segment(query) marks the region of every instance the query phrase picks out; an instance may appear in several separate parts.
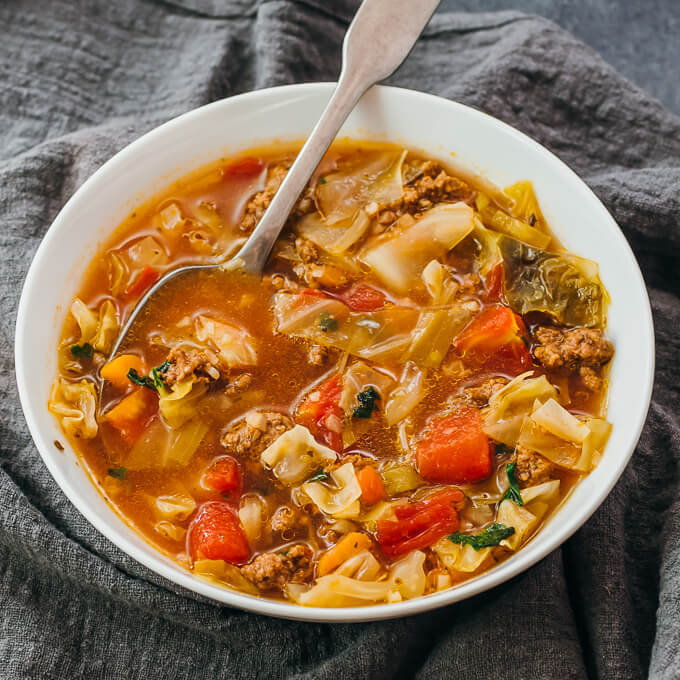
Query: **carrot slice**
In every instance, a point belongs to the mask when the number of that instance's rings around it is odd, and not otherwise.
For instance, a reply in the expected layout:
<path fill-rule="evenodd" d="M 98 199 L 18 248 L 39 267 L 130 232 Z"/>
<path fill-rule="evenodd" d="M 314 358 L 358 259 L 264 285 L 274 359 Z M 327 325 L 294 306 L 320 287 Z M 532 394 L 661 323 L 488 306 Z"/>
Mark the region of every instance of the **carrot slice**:
<path fill-rule="evenodd" d="M 122 438 L 130 445 L 136 441 L 144 430 L 150 417 L 155 413 L 158 402 L 157 395 L 152 391 L 145 388 L 140 388 L 128 395 L 104 415 L 104 421 L 118 430 Z"/>
<path fill-rule="evenodd" d="M 331 548 L 322 555 L 317 564 L 317 576 L 319 577 L 329 573 L 334 570 L 348 559 L 370 547 L 372 543 L 368 535 L 361 532 L 351 532 L 347 534 Z"/>
<path fill-rule="evenodd" d="M 361 488 L 362 493 L 361 498 L 363 502 L 370 505 L 379 502 L 384 496 L 384 484 L 380 475 L 372 464 L 359 470 L 356 474 L 357 479 Z"/>
<path fill-rule="evenodd" d="M 138 355 L 130 354 L 124 354 L 116 357 L 104 365 L 100 370 L 100 374 L 103 379 L 109 382 L 118 389 L 123 390 L 129 387 L 132 384 L 128 377 L 128 373 L 132 368 L 141 375 L 146 373 L 144 361 Z"/>

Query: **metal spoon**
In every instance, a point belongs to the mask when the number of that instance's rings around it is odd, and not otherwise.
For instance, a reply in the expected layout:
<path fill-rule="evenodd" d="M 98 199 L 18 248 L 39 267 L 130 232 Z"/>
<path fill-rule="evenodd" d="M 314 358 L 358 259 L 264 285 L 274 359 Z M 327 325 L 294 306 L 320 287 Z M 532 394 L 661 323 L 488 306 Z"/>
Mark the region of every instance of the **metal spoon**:
<path fill-rule="evenodd" d="M 208 269 L 239 270 L 255 275 L 261 274 L 271 251 L 295 204 L 343 124 L 361 97 L 371 86 L 392 74 L 405 59 L 439 4 L 440 0 L 364 0 L 351 23 L 343 41 L 342 68 L 337 85 L 329 102 L 256 228 L 236 255 L 225 263 L 184 266 L 168 272 L 153 285 L 140 300 L 125 323 L 110 355 L 114 357 L 139 314 L 153 296 L 171 280 L 187 272 Z"/>

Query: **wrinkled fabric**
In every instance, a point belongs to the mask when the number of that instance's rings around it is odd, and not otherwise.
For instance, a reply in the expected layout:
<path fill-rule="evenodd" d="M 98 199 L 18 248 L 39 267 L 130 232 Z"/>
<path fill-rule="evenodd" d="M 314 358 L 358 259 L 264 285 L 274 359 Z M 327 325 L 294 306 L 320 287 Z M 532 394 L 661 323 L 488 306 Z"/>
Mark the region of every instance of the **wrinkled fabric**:
<path fill-rule="evenodd" d="M 640 443 L 621 480 L 599 510 L 572 539 L 528 571 L 492 591 L 431 613 L 388 622 L 336 625 L 282 621 L 218 606 L 147 571 L 94 530 L 65 498 L 41 461 L 21 414 L 14 377 L 12 345 L 18 298 L 31 258 L 54 216 L 83 181 L 110 156 L 155 125 L 199 105 L 245 91 L 288 83 L 336 79 L 343 34 L 357 4 L 352 1 L 149 0 L 141 2 L 7 0 L 0 4 L 0 386 L 0 675 L 4 678 L 144 678 L 490 678 L 680 678 L 680 436 L 679 397 L 680 257 L 680 120 L 617 73 L 588 48 L 548 21 L 512 12 L 485 14 L 438 13 L 391 84 L 427 91 L 477 107 L 522 130 L 559 155 L 584 178 L 614 215 L 638 257 L 649 289 L 656 326 L 657 371 L 653 402 Z"/>

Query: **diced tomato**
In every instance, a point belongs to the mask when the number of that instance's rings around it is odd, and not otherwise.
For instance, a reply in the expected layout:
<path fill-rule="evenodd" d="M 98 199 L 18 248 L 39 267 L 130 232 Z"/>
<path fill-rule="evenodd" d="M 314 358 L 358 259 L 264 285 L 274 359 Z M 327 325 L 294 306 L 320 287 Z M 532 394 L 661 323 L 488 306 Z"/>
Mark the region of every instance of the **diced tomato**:
<path fill-rule="evenodd" d="M 416 549 L 422 549 L 430 546 L 442 537 L 457 530 L 459 525 L 458 509 L 465 498 L 459 489 L 447 489 L 436 493 L 423 501 L 398 506 L 393 510 L 397 520 L 378 520 L 376 537 L 384 553 L 390 557 L 404 554 Z"/>
<path fill-rule="evenodd" d="M 360 469 L 356 474 L 361 490 L 361 500 L 368 505 L 374 504 L 380 501 L 384 496 L 384 483 L 379 473 L 371 464 Z"/>
<path fill-rule="evenodd" d="M 305 288 L 300 291 L 300 295 L 306 295 L 316 297 L 328 297 L 325 292 L 319 289 Z"/>
<path fill-rule="evenodd" d="M 416 457 L 418 471 L 423 478 L 430 482 L 451 483 L 469 483 L 481 481 L 491 474 L 492 466 L 492 454 L 488 438 L 482 429 L 482 421 L 478 409 L 464 407 L 447 416 L 430 419 L 424 436 L 417 446 Z"/>
<path fill-rule="evenodd" d="M 486 292 L 484 298 L 488 302 L 501 302 L 502 298 L 503 272 L 503 264 L 500 262 L 490 269 L 487 275 L 485 283 L 486 285 Z"/>
<path fill-rule="evenodd" d="M 259 174 L 264 168 L 264 164 L 261 160 L 251 157 L 244 157 L 225 167 L 224 171 L 225 174 L 238 175 L 252 175 Z"/>
<path fill-rule="evenodd" d="M 350 288 L 338 295 L 339 299 L 349 306 L 354 311 L 374 311 L 383 307 L 386 302 L 386 297 L 382 292 L 371 286 L 363 283 L 358 283 L 351 286 Z"/>
<path fill-rule="evenodd" d="M 104 421 L 114 427 L 128 445 L 132 445 L 139 438 L 157 409 L 158 399 L 156 393 L 149 389 L 140 387 L 125 397 L 103 416 Z"/>
<path fill-rule="evenodd" d="M 250 551 L 245 533 L 236 512 L 228 503 L 219 501 L 210 501 L 205 503 L 200 507 L 189 528 L 187 539 L 189 552 L 193 560 L 202 559 L 222 560 L 234 564 L 244 563 L 250 557 Z"/>
<path fill-rule="evenodd" d="M 221 493 L 234 491 L 240 488 L 240 476 L 238 463 L 232 456 L 223 456 L 216 459 L 211 465 L 203 477 L 203 481 L 206 486 Z"/>
<path fill-rule="evenodd" d="M 342 389 L 340 374 L 334 374 L 309 394 L 299 407 L 297 411 L 296 420 L 309 428 L 313 435 L 320 441 L 336 451 L 341 451 L 343 447 L 341 430 L 342 426 L 343 412 L 339 405 Z"/>
<path fill-rule="evenodd" d="M 127 298 L 132 299 L 140 297 L 160 278 L 160 274 L 155 268 L 150 265 L 146 265 L 133 283 L 129 286 L 125 292 Z"/>
<path fill-rule="evenodd" d="M 522 319 L 508 307 L 499 304 L 485 308 L 475 316 L 454 341 L 454 346 L 466 362 L 492 369 L 502 370 L 511 374 L 519 374 L 532 366 L 531 355 L 528 348 L 527 331 Z"/>

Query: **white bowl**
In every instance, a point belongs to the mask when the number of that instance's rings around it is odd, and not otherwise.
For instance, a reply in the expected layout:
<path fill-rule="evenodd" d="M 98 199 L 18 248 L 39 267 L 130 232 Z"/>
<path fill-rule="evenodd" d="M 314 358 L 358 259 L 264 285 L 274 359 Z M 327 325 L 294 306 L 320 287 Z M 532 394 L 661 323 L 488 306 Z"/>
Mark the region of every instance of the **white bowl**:
<path fill-rule="evenodd" d="M 330 96 L 332 83 L 287 86 L 247 93 L 199 108 L 158 127 L 119 152 L 84 183 L 54 220 L 36 254 L 23 287 L 16 328 L 16 372 L 20 397 L 30 432 L 49 471 L 73 504 L 98 530 L 129 555 L 167 579 L 221 603 L 264 614 L 294 619 L 336 622 L 376 620 L 413 614 L 462 600 L 504 582 L 539 561 L 573 534 L 593 513 L 616 483 L 634 450 L 646 417 L 653 383 L 654 343 L 650 306 L 639 267 L 618 226 L 590 189 L 559 159 L 530 138 L 494 118 L 460 104 L 418 92 L 382 86 L 373 88 L 361 101 L 341 132 L 353 138 L 393 141 L 444 159 L 455 153 L 456 159 L 502 186 L 527 178 L 533 182 L 542 210 L 559 239 L 569 250 L 600 263 L 601 278 L 611 295 L 608 332 L 617 349 L 611 369 L 608 418 L 614 427 L 601 463 L 577 488 L 531 542 L 497 567 L 454 588 L 401 603 L 342 609 L 308 608 L 225 590 L 199 579 L 154 549 L 115 514 L 83 471 L 70 447 L 60 453 L 52 442 L 65 439 L 53 417 L 47 412 L 48 391 L 56 373 L 56 348 L 64 316 L 87 267 L 105 237 L 135 207 L 190 170 L 229 154 L 274 140 L 300 140 L 308 134 Z"/>

